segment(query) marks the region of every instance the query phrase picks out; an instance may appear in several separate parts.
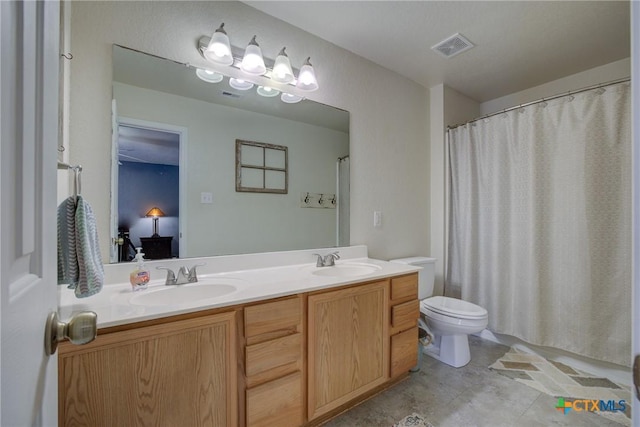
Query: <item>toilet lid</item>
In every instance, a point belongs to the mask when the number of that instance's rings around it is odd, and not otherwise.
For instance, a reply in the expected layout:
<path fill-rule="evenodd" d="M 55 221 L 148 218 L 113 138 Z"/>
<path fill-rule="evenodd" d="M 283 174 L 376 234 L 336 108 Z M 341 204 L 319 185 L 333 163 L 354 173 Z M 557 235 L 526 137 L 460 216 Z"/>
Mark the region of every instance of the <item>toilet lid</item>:
<path fill-rule="evenodd" d="M 421 302 L 421 306 L 428 310 L 444 315 L 466 319 L 477 319 L 487 317 L 488 314 L 487 310 L 479 306 L 466 301 L 454 298 L 439 296 L 428 298 Z"/>

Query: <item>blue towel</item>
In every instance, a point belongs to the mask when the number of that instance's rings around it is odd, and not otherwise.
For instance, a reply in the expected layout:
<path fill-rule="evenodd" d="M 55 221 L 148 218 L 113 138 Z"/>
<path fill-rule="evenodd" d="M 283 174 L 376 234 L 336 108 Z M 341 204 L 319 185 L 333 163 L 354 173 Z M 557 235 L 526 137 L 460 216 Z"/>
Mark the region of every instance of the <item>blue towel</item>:
<path fill-rule="evenodd" d="M 100 292 L 104 283 L 104 271 L 101 257 L 95 220 L 91 207 L 79 194 L 76 201 L 72 196 L 62 202 L 58 208 L 58 284 L 69 284 L 71 288 L 75 289 L 75 295 L 79 298 L 89 297 Z"/>

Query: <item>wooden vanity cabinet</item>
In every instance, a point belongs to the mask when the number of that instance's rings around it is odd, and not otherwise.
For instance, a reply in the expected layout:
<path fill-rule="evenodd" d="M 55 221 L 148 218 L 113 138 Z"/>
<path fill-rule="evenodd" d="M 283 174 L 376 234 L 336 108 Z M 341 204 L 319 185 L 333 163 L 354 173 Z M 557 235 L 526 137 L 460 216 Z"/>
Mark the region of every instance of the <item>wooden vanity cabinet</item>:
<path fill-rule="evenodd" d="M 305 376 L 304 351 L 305 347 L 304 318 L 304 298 L 297 296 L 244 307 L 244 337 L 244 375 L 241 379 L 245 388 L 243 397 L 245 410 L 241 417 L 241 425 L 253 427 L 298 427 L 304 423 L 304 380 Z"/>
<path fill-rule="evenodd" d="M 85 346 L 74 346 L 65 341 L 59 347 L 59 426 L 66 426 L 237 426 L 237 400 L 236 312 L 234 311 L 140 327 L 99 335 L 95 341 Z"/>
<path fill-rule="evenodd" d="M 417 324 L 420 314 L 420 308 L 418 296 L 418 277 L 417 273 L 391 278 L 390 307 L 390 376 L 394 378 L 404 374 L 416 365 L 418 360 L 418 328 Z"/>
<path fill-rule="evenodd" d="M 326 292 L 308 295 L 308 419 L 312 420 L 330 412 L 344 404 L 357 398 L 387 381 L 389 377 L 389 280 L 384 280 Z"/>
<path fill-rule="evenodd" d="M 102 331 L 95 341 L 85 346 L 75 346 L 63 341 L 59 347 L 59 426 L 136 426 L 293 427 L 317 425 L 402 378 L 417 362 L 417 321 L 419 314 L 417 273 L 326 290 L 127 325 Z"/>

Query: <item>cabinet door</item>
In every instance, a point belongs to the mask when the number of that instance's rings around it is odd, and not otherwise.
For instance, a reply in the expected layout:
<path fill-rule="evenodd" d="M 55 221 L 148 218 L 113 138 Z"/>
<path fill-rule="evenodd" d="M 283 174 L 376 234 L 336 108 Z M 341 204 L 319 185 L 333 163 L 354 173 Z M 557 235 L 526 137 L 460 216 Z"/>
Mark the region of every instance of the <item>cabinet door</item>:
<path fill-rule="evenodd" d="M 101 335 L 92 343 L 84 347 L 60 346 L 59 365 L 59 425 L 64 426 L 215 426 L 237 426 L 237 372 L 235 344 L 235 313 L 224 313 Z"/>
<path fill-rule="evenodd" d="M 310 420 L 330 411 L 385 382 L 389 376 L 388 299 L 389 286 L 387 281 L 381 281 L 360 286 L 309 296 L 308 301 L 308 416 Z"/>

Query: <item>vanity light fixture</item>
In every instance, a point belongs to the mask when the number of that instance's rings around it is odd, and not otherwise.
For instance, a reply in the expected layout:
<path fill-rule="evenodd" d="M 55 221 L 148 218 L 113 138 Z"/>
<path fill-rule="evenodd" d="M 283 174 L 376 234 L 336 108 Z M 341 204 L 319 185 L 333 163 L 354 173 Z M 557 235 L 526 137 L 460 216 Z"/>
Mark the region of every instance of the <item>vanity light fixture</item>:
<path fill-rule="evenodd" d="M 280 91 L 275 89 L 268 86 L 259 86 L 257 90 L 258 94 L 264 97 L 274 97 L 280 94 Z"/>
<path fill-rule="evenodd" d="M 196 73 L 197 77 L 206 82 L 211 83 L 218 83 L 222 81 L 224 77 L 222 74 L 210 70 L 204 69 L 202 69 L 198 68 L 197 70 L 196 68 Z"/>
<path fill-rule="evenodd" d="M 309 91 L 314 91 L 318 89 L 318 85 L 314 70 L 312 65 L 310 62 L 310 57 L 308 57 L 301 68 L 296 85 L 297 88 L 302 90 Z"/>
<path fill-rule="evenodd" d="M 228 36 L 224 28 L 224 23 L 222 23 L 212 36 L 206 48 L 203 52 L 204 57 L 208 60 L 223 65 L 232 65 L 234 61 Z"/>
<path fill-rule="evenodd" d="M 277 82 L 286 84 L 292 82 L 294 79 L 294 77 L 289 58 L 285 51 L 286 47 L 283 47 L 276 58 L 273 69 L 271 75 L 272 79 Z"/>
<path fill-rule="evenodd" d="M 300 102 L 303 98 L 303 97 L 296 95 L 282 92 L 281 99 L 282 102 L 291 104 Z"/>
<path fill-rule="evenodd" d="M 256 40 L 255 34 L 244 51 L 236 46 L 231 45 L 222 23 L 210 39 L 205 35 L 198 40 L 198 50 L 205 59 L 214 63 L 233 67 L 252 76 L 262 76 L 280 84 L 295 86 L 298 91 L 315 91 L 319 87 L 314 68 L 310 62 L 310 57 L 307 58 L 299 71 L 297 81 L 295 75 L 298 70 L 293 69 L 284 47 L 279 52 L 275 61 L 269 58 L 264 58 L 261 49 Z M 288 95 L 285 99 L 296 99 L 296 102 L 304 98 L 296 95 Z M 242 84 L 239 90 L 249 90 L 248 84 Z M 235 70 L 231 75 L 238 75 Z M 236 78 L 238 82 L 242 78 Z"/>
<path fill-rule="evenodd" d="M 249 74 L 258 76 L 266 73 L 266 68 L 262 54 L 261 48 L 256 41 L 256 35 L 254 35 L 245 50 L 244 56 L 242 60 L 240 68 L 245 72 Z"/>
<path fill-rule="evenodd" d="M 255 85 L 252 83 L 241 79 L 231 78 L 230 77 L 229 82 L 230 86 L 238 90 L 248 90 L 250 89 Z"/>

